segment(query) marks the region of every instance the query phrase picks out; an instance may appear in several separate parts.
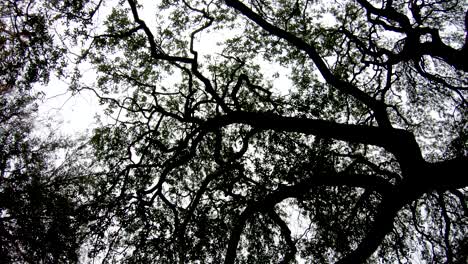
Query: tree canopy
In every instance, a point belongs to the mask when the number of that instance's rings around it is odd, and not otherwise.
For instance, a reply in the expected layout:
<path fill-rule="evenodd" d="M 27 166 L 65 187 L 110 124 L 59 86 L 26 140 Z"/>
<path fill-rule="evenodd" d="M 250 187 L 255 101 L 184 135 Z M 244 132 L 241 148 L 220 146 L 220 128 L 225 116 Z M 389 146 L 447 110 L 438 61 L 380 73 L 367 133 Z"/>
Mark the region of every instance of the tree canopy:
<path fill-rule="evenodd" d="M 467 164 L 468 14 L 464 1 L 409 0 L 355 1 L 214 0 L 146 1 L 39 1 L 52 26 L 63 26 L 46 42 L 61 47 L 44 53 L 58 61 L 61 54 L 69 56 L 46 70 L 70 80 L 72 92 L 92 91 L 106 109 L 106 113 L 112 120 L 95 129 L 87 144 L 77 149 L 69 164 L 58 172 L 63 179 L 81 179 L 59 193 L 73 195 L 72 200 L 86 217 L 77 222 L 87 256 L 103 263 L 361 263 L 466 263 L 468 256 Z"/>

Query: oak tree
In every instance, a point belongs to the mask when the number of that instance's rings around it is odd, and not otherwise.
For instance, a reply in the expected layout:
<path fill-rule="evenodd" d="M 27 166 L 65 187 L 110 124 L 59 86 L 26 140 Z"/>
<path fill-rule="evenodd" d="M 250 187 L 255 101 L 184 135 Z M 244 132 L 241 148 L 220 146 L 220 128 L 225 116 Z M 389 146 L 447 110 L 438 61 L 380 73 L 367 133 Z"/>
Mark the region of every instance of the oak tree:
<path fill-rule="evenodd" d="M 467 222 L 467 123 L 468 15 L 464 1 L 408 0 L 354 0 L 318 1 L 250 0 L 108 1 L 57 2 L 55 7 L 68 14 L 69 27 L 63 34 L 64 40 L 82 46 L 70 87 L 76 92 L 87 90 L 95 93 L 113 120 L 96 129 L 90 141 L 93 164 L 89 169 L 94 175 L 92 187 L 81 196 L 92 206 L 93 221 L 89 223 L 88 255 L 106 263 L 298 263 L 410 263 L 418 259 L 429 263 L 465 263 L 468 257 Z M 84 78 L 83 65 L 94 70 L 93 81 Z"/>

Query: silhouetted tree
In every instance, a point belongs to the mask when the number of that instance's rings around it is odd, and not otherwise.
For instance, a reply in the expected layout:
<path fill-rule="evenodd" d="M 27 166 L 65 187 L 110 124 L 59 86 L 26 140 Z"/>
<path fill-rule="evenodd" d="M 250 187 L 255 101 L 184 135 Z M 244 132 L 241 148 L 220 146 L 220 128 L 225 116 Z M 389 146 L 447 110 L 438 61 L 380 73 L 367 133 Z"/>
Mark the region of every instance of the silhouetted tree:
<path fill-rule="evenodd" d="M 71 88 L 75 91 L 92 90 L 115 122 L 96 129 L 90 143 L 93 149 L 90 184 L 82 199 L 92 207 L 93 221 L 89 224 L 87 245 L 89 256 L 110 263 L 294 263 L 300 258 L 310 263 L 407 263 L 417 259 L 432 263 L 465 263 L 467 259 L 467 151 L 467 24 L 466 5 L 461 1 L 306 1 L 256 0 L 194 1 L 190 0 L 151 2 L 128 0 L 112 5 L 111 1 L 83 1 L 56 3 L 55 8 L 65 14 L 70 24 L 62 38 L 83 47 L 76 63 L 93 67 L 96 81 L 90 84 L 79 69 L 73 73 Z"/>

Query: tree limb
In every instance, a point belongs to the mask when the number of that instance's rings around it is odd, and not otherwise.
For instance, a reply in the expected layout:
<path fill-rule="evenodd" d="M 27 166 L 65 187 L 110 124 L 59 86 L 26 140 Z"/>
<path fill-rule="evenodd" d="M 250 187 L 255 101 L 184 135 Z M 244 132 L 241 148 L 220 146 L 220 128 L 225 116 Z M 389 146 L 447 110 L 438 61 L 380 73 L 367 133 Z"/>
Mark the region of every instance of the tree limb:
<path fill-rule="evenodd" d="M 256 128 L 287 132 L 294 132 L 327 138 L 331 138 L 356 143 L 367 144 L 382 147 L 396 156 L 400 163 L 404 174 L 411 175 L 415 172 L 415 167 L 422 165 L 423 159 L 419 147 L 412 134 L 406 130 L 391 128 L 386 128 L 348 124 L 344 124 L 323 120 L 294 117 L 286 117 L 272 113 L 236 111 L 220 116 L 208 120 L 203 127 L 208 130 L 212 130 L 218 127 L 233 124 L 246 124 Z"/>

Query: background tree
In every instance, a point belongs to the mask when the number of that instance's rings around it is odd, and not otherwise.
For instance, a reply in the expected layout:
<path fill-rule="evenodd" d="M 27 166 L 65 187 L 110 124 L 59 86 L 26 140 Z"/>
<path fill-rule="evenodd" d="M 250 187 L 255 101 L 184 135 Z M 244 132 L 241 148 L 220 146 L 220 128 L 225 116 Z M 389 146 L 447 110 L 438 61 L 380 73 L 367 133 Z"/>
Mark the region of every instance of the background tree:
<path fill-rule="evenodd" d="M 12 93 L 1 93 L 0 108 L 0 213 L 0 262 L 5 263 L 76 263 L 78 259 L 81 236 L 78 232 L 86 217 L 80 214 L 84 212 L 78 205 L 79 200 L 75 196 L 78 191 L 79 182 L 76 177 L 72 179 L 65 163 L 58 167 L 57 163 L 57 151 L 71 148 L 70 142 L 54 137 L 46 140 L 34 135 L 33 117 L 36 106 L 33 99 L 25 94 L 10 94 Z"/>
<path fill-rule="evenodd" d="M 0 2 L 0 160 L 0 263 L 77 263 L 82 239 L 85 232 L 81 232 L 87 216 L 81 192 L 83 170 L 79 167 L 83 162 L 72 164 L 68 154 L 77 141 L 71 141 L 53 133 L 43 126 L 41 131 L 37 130 L 37 112 L 41 94 L 34 90 L 33 86 L 38 83 L 44 85 L 48 83 L 50 74 L 61 68 L 63 50 L 56 45 L 50 32 L 53 19 L 40 1 L 15 1 Z"/>
<path fill-rule="evenodd" d="M 95 83 L 87 85 L 79 70 L 74 72 L 72 90 L 93 90 L 115 122 L 96 129 L 90 143 L 94 148 L 92 185 L 87 192 L 94 219 L 89 225 L 88 254 L 107 262 L 140 263 L 294 263 L 298 257 L 312 263 L 404 263 L 419 259 L 432 263 L 464 263 L 467 259 L 467 215 L 466 194 L 468 179 L 464 175 L 467 162 L 467 104 L 466 100 L 467 74 L 466 6 L 460 1 L 299 1 L 189 1 L 161 1 L 153 11 L 148 3 L 127 0 L 114 3 L 103 1 L 80 1 L 55 5 L 71 20 L 64 37 L 85 47 L 78 61 L 92 64 L 97 74 Z M 308 224 L 298 231 L 290 216 L 295 209 Z M 215 35 L 222 39 L 209 50 L 202 49 Z M 102 7 L 113 5 L 108 15 Z M 282 72 L 270 71 L 279 65 Z M 75 15 L 69 10 L 84 10 Z"/>

